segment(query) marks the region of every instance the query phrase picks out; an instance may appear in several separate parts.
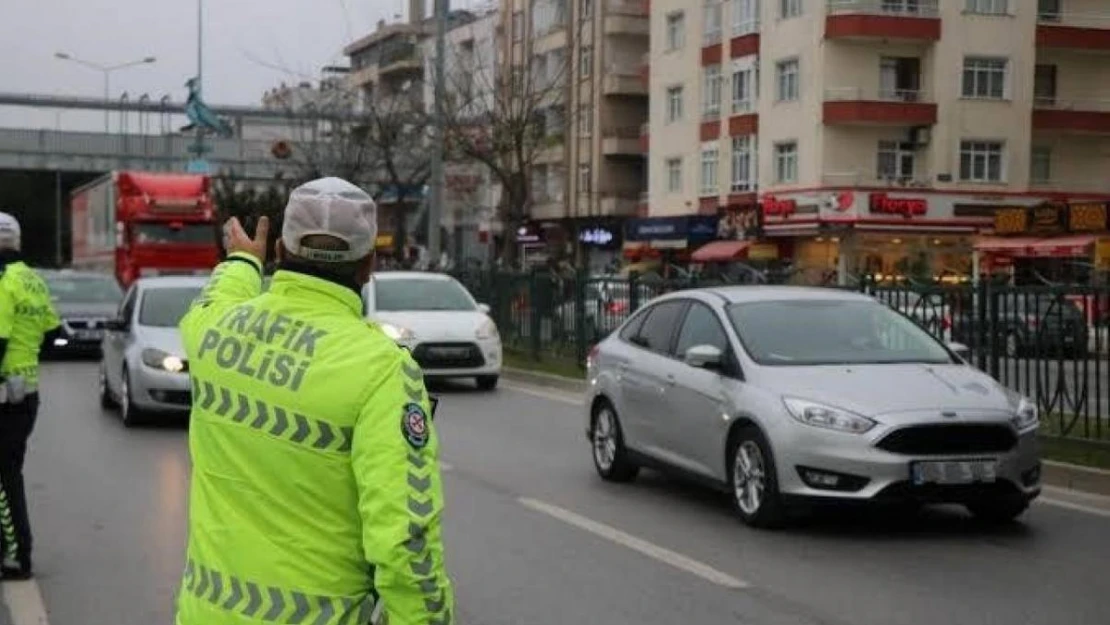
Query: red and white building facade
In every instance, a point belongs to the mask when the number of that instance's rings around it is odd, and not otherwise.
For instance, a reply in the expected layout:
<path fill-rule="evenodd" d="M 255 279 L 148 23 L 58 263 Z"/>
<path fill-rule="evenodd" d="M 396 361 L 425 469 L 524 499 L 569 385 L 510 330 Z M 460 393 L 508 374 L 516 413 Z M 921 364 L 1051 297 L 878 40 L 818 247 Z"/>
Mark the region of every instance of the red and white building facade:
<path fill-rule="evenodd" d="M 994 256 L 1092 256 L 1100 231 L 1002 240 L 994 231 L 998 211 L 1055 201 L 1110 202 L 1110 5 L 1096 0 L 710 0 L 701 5 L 677 0 L 652 0 L 651 19 L 649 155 L 648 216 L 659 217 L 697 213 L 722 215 L 721 233 L 735 242 L 715 245 L 715 260 L 727 257 L 789 258 L 814 275 L 902 277 L 913 266 L 946 280 L 966 280 Z"/>

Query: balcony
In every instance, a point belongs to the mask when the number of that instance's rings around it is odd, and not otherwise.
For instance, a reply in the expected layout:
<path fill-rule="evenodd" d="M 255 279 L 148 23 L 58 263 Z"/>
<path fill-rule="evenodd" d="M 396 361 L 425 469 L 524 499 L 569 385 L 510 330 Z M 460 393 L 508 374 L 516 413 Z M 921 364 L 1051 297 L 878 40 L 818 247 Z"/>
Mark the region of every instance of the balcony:
<path fill-rule="evenodd" d="M 756 101 L 753 99 L 739 101 L 735 100 L 731 103 L 731 114 L 728 120 L 728 132 L 729 136 L 753 135 L 758 133 L 759 117 L 756 108 Z"/>
<path fill-rule="evenodd" d="M 1036 34 L 1036 45 L 1043 48 L 1071 49 L 1089 51 L 1110 51 L 1110 13 L 1100 14 L 1041 12 L 1038 16 L 1038 22 Z"/>
<path fill-rule="evenodd" d="M 1034 129 L 1079 134 L 1110 134 L 1110 100 L 1089 99 L 1085 100 L 1080 99 L 1038 98 L 1034 103 L 1032 122 Z"/>
<path fill-rule="evenodd" d="M 648 96 L 649 90 L 640 72 L 636 68 L 616 65 L 606 66 L 602 84 L 603 95 L 610 96 Z"/>
<path fill-rule="evenodd" d="M 610 0 L 605 5 L 606 12 L 603 25 L 605 35 L 648 37 L 650 32 L 650 25 L 647 8 L 647 3 L 640 0 Z"/>
<path fill-rule="evenodd" d="M 419 72 L 423 70 L 423 58 L 419 48 L 413 44 L 406 44 L 383 51 L 379 64 L 378 74 L 383 77 L 392 74 L 406 72 Z"/>
<path fill-rule="evenodd" d="M 849 170 L 845 171 L 833 171 L 822 173 L 822 185 L 826 187 L 881 188 L 889 188 L 893 190 L 906 189 L 926 189 L 932 187 L 932 177 L 926 174 L 916 173 L 911 176 L 905 176 L 881 175 L 874 171 Z"/>
<path fill-rule="evenodd" d="M 941 21 L 936 0 L 920 0 L 914 3 L 893 3 L 881 0 L 828 0 L 825 30 L 825 39 L 839 39 L 933 42 L 939 41 L 941 37 Z"/>
<path fill-rule="evenodd" d="M 1056 194 L 1071 195 L 1088 193 L 1093 194 L 1103 194 L 1110 193 L 1110 184 L 1097 176 L 1083 177 L 1070 176 L 1066 177 L 1055 177 L 1045 180 L 1031 179 L 1029 185 L 1030 190 L 1050 194 Z"/>
<path fill-rule="evenodd" d="M 629 156 L 642 157 L 641 144 L 641 127 L 632 126 L 607 129 L 603 134 L 602 145 L 602 153 L 607 156 Z"/>
<path fill-rule="evenodd" d="M 937 104 L 933 102 L 921 91 L 904 89 L 865 89 L 857 87 L 830 88 L 826 92 L 823 107 L 823 122 L 828 125 L 890 125 L 907 126 L 934 125 L 937 120 Z"/>
<path fill-rule="evenodd" d="M 602 215 L 636 215 L 640 201 L 640 193 L 638 192 L 602 192 L 600 202 L 600 211 Z"/>

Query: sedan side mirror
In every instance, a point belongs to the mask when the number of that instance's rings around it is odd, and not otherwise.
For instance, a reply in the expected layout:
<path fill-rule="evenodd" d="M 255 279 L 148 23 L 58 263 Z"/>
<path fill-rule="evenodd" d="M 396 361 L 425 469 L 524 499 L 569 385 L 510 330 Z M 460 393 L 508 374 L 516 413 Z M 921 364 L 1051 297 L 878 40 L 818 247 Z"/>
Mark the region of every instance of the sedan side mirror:
<path fill-rule="evenodd" d="M 492 308 L 488 304 L 482 303 L 478 303 L 477 308 L 484 314 L 490 314 Z"/>
<path fill-rule="evenodd" d="M 720 369 L 723 362 L 723 352 L 717 347 L 710 345 L 698 345 L 690 348 L 684 353 L 684 359 L 687 364 L 693 367 L 707 369 Z"/>
<path fill-rule="evenodd" d="M 951 342 L 947 344 L 948 349 L 964 360 L 969 360 L 971 355 L 969 347 L 961 343 Z"/>

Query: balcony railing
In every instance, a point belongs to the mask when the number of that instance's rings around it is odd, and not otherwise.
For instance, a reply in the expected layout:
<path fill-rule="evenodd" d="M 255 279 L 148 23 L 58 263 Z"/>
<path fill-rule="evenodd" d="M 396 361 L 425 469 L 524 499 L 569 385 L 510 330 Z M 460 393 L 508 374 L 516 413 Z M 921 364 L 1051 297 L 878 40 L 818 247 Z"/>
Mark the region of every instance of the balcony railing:
<path fill-rule="evenodd" d="M 613 14 L 636 16 L 648 16 L 648 3 L 643 0 L 609 0 L 604 4 L 608 13 Z"/>
<path fill-rule="evenodd" d="M 757 103 L 753 97 L 745 100 L 732 100 L 731 105 L 731 115 L 744 115 L 756 113 Z"/>
<path fill-rule="evenodd" d="M 938 4 L 936 0 L 919 0 L 915 2 L 884 0 L 827 0 L 827 14 L 832 15 L 859 14 L 904 17 L 914 17 L 935 18 L 939 16 Z"/>
<path fill-rule="evenodd" d="M 929 99 L 924 91 L 916 89 L 845 87 L 836 87 L 825 90 L 825 101 L 869 101 L 882 102 L 929 103 Z"/>
<path fill-rule="evenodd" d="M 603 137 L 607 138 L 626 139 L 637 139 L 641 137 L 643 132 L 643 126 L 616 126 L 604 129 L 603 133 Z"/>
<path fill-rule="evenodd" d="M 1110 191 L 1110 182 L 1098 177 L 1053 177 L 1049 179 L 1031 179 L 1029 185 L 1030 189 L 1048 192 L 1089 193 L 1105 193 Z"/>
<path fill-rule="evenodd" d="M 1110 99 L 1087 98 L 1036 97 L 1034 100 L 1034 108 L 1044 110 L 1110 113 Z"/>
<path fill-rule="evenodd" d="M 1110 29 L 1110 12 L 1097 14 L 1093 13 L 1055 12 L 1044 11 L 1038 13 L 1038 23 L 1047 26 L 1060 26 L 1089 29 Z"/>
<path fill-rule="evenodd" d="M 829 186 L 853 186 L 886 187 L 893 189 L 913 189 L 928 188 L 932 186 L 932 177 L 926 174 L 918 173 L 909 176 L 870 171 L 854 170 L 852 171 L 841 171 L 827 172 L 822 175 L 823 184 Z"/>

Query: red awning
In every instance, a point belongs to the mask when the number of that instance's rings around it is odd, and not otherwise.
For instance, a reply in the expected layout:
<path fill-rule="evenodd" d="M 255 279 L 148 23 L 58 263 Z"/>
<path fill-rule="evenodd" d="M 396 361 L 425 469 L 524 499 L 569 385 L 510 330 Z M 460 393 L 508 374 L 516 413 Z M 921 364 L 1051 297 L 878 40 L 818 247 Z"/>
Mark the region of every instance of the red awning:
<path fill-rule="evenodd" d="M 692 262 L 724 262 L 733 260 L 745 256 L 751 244 L 750 241 L 721 240 L 723 241 L 713 241 L 703 246 L 694 252 L 691 258 Z"/>
<path fill-rule="evenodd" d="M 1030 237 L 985 237 L 976 242 L 974 247 L 977 251 L 1014 257 L 1033 257 L 1066 258 L 1083 257 L 1089 255 L 1090 247 L 1098 238 L 1093 235 L 1076 235 L 1070 236 L 1038 239 Z"/>

